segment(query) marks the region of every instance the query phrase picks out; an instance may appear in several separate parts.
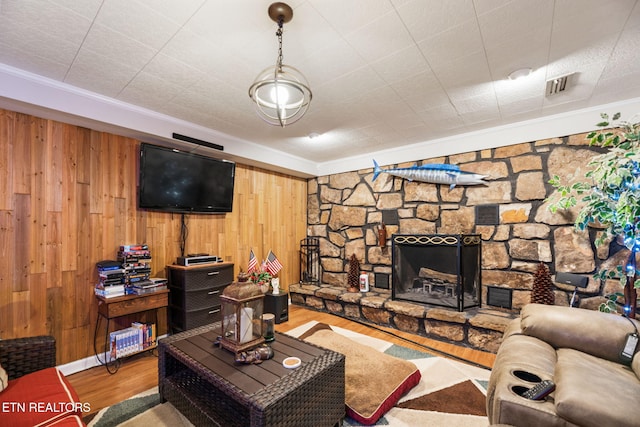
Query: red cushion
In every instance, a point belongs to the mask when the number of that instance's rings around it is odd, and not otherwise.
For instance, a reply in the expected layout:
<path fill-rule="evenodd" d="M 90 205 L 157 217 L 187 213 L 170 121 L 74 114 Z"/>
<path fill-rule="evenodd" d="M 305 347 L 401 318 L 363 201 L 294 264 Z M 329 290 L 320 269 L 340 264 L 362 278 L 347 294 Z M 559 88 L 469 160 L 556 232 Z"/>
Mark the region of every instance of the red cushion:
<path fill-rule="evenodd" d="M 347 415 L 363 425 L 372 425 L 398 402 L 400 398 L 420 382 L 421 374 L 414 363 L 377 351 L 370 347 L 355 341 L 332 330 L 330 326 L 322 324 L 317 324 L 300 336 L 305 340 L 315 344 L 345 354 L 345 402 Z"/>
<path fill-rule="evenodd" d="M 70 415 L 56 421 L 50 424 L 47 424 L 47 427 L 83 427 L 87 425 L 82 421 L 81 416 L 75 415 Z"/>
<path fill-rule="evenodd" d="M 370 425 L 374 424 L 387 412 L 396 405 L 400 398 L 418 384 L 421 379 L 421 372 L 417 369 L 407 377 L 392 391 L 388 394 L 387 398 L 383 400 L 375 411 L 375 412 L 368 414 L 361 413 L 357 409 L 346 404 L 346 411 L 347 415 L 363 425 Z"/>
<path fill-rule="evenodd" d="M 0 424 L 15 427 L 29 427 L 49 425 L 71 415 L 77 415 L 81 418 L 83 406 L 79 401 L 77 394 L 63 374 L 57 368 L 47 368 L 10 381 L 7 388 L 0 395 Z M 64 424 L 57 424 L 58 426 L 75 424 Z M 73 422 L 71 417 L 68 421 Z"/>

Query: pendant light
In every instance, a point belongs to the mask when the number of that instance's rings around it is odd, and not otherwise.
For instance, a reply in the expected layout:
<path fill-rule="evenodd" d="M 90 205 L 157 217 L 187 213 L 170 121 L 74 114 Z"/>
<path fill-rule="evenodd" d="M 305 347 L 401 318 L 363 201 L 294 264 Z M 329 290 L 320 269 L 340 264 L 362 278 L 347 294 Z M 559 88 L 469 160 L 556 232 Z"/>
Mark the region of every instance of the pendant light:
<path fill-rule="evenodd" d="M 277 59 L 275 67 L 268 67 L 259 74 L 249 89 L 249 95 L 256 105 L 256 110 L 259 116 L 269 124 L 283 127 L 296 122 L 305 114 L 309 106 L 312 96 L 307 80 L 298 69 L 283 64 L 282 43 L 283 24 L 289 22 L 293 16 L 292 8 L 283 2 L 272 3 L 268 10 L 269 17 L 278 24 L 277 36 L 279 46 Z"/>

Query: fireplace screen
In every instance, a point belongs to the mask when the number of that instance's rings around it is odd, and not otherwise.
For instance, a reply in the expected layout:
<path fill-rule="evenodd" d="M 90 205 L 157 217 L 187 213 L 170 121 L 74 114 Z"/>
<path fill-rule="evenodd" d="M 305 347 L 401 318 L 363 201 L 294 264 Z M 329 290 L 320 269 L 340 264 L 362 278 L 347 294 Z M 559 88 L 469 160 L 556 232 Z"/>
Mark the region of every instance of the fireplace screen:
<path fill-rule="evenodd" d="M 404 300 L 417 303 L 455 308 L 459 311 L 480 305 L 481 295 L 481 239 L 479 235 L 418 235 L 394 234 L 392 238 L 392 259 L 393 265 L 392 288 L 392 299 L 397 300 Z"/>

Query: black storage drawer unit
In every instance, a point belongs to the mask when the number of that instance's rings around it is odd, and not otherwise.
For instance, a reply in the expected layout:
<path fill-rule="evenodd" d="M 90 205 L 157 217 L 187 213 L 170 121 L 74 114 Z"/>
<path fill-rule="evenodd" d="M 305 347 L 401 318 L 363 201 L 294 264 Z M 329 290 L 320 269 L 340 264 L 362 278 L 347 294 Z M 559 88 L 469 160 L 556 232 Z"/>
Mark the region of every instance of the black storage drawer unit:
<path fill-rule="evenodd" d="M 232 262 L 190 266 L 183 266 L 175 265 L 167 266 L 167 275 L 170 289 L 169 298 L 169 328 L 174 333 L 216 322 L 221 320 L 220 309 L 220 296 L 225 287 L 233 282 L 234 271 Z"/>
<path fill-rule="evenodd" d="M 193 329 L 193 328 L 217 322 L 221 320 L 220 314 L 221 310 L 220 304 L 214 307 L 185 312 L 180 310 L 171 310 L 169 321 L 172 326 L 172 331 L 176 333 L 183 330 Z"/>

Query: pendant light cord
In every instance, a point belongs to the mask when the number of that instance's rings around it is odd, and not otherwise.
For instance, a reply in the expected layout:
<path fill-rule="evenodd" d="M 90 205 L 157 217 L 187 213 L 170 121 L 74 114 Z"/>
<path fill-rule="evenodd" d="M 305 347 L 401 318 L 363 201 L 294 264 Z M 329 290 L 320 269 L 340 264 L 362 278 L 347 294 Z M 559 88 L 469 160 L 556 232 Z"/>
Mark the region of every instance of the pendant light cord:
<path fill-rule="evenodd" d="M 280 73 L 282 69 L 283 60 L 282 45 L 283 23 L 284 17 L 281 15 L 278 20 L 278 30 L 276 31 L 276 35 L 278 39 L 279 48 L 278 51 L 277 67 Z"/>

